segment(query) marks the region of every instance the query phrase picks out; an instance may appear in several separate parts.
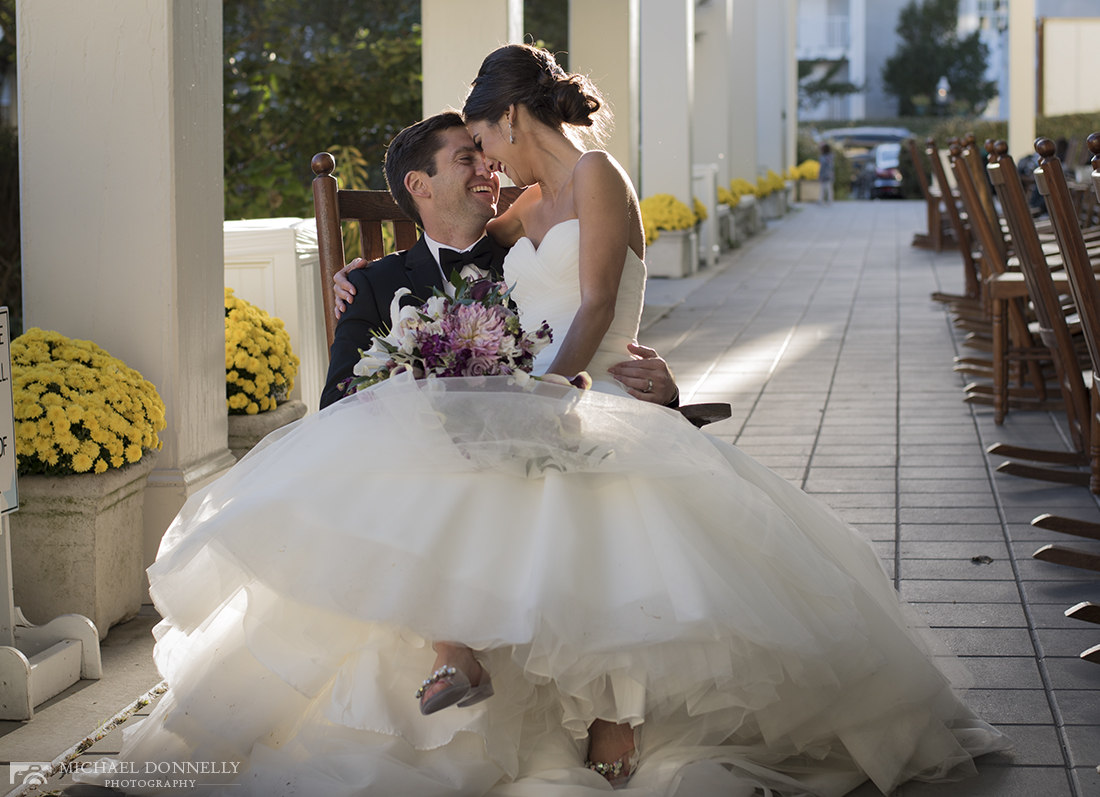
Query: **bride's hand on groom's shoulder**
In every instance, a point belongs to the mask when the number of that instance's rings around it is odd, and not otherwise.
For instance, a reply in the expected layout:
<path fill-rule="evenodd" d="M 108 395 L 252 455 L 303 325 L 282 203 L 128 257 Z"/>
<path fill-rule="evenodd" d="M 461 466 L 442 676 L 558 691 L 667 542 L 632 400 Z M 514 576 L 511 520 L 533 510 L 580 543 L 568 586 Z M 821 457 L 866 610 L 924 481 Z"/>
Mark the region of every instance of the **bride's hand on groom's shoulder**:
<path fill-rule="evenodd" d="M 335 274 L 333 278 L 334 288 L 334 305 L 333 312 L 338 321 L 349 305 L 353 303 L 356 290 L 346 275 L 351 271 L 366 266 L 368 262 L 362 258 L 356 258 Z"/>
<path fill-rule="evenodd" d="M 672 373 L 667 364 L 653 349 L 637 344 L 628 344 L 628 351 L 637 357 L 618 364 L 610 368 L 608 372 L 625 386 L 630 395 L 641 400 L 664 405 L 671 405 L 678 397 L 678 389 Z"/>

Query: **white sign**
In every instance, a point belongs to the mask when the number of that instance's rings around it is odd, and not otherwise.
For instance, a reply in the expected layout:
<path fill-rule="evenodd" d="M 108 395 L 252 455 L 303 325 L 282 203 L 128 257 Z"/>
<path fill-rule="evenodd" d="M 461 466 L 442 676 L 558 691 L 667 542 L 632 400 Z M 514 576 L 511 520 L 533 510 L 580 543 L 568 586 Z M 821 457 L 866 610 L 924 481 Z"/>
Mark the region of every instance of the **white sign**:
<path fill-rule="evenodd" d="M 16 463 L 16 445 L 11 374 L 9 323 L 8 307 L 0 307 L 0 514 L 6 514 L 18 509 Z"/>

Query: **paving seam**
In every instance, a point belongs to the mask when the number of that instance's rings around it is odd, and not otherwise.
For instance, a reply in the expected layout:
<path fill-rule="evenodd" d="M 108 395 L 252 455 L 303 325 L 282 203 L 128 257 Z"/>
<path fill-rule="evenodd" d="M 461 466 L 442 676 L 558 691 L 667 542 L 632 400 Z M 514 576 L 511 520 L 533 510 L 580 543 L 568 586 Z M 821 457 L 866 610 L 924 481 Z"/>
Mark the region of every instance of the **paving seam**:
<path fill-rule="evenodd" d="M 902 388 L 901 365 L 902 300 L 901 261 L 900 227 L 896 227 L 895 237 L 895 353 L 895 511 L 894 548 L 894 585 L 900 596 L 901 586 L 901 504 L 901 482 L 900 465 L 902 448 L 901 437 L 901 416 L 900 409 Z"/>
<path fill-rule="evenodd" d="M 819 443 L 826 414 L 836 381 L 836 377 L 844 350 L 867 264 L 868 255 L 873 235 L 868 235 L 860 265 L 853 288 L 843 331 L 835 357 L 833 368 L 817 428 L 799 487 L 805 490 Z M 837 252 L 835 252 L 822 273 L 822 277 L 810 298 L 799 321 L 804 317 L 821 283 L 831 270 Z M 897 472 L 896 460 L 897 453 L 895 450 L 895 476 Z"/>

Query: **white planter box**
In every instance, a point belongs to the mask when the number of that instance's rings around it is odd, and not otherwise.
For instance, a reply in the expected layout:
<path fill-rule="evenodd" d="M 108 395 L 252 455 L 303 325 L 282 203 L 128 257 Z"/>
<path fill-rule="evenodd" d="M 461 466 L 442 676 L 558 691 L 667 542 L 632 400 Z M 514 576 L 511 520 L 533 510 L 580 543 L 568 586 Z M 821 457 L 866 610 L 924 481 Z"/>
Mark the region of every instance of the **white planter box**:
<path fill-rule="evenodd" d="M 798 201 L 803 202 L 816 202 L 820 201 L 821 195 L 821 186 L 819 181 L 801 180 L 798 183 Z"/>
<path fill-rule="evenodd" d="M 278 404 L 275 409 L 253 415 L 228 415 L 228 448 L 238 461 L 264 438 L 273 431 L 304 417 L 307 412 L 307 405 L 302 401 L 292 400 Z"/>
<path fill-rule="evenodd" d="M 648 277 L 657 277 L 680 278 L 689 276 L 696 272 L 698 261 L 698 241 L 695 228 L 689 230 L 661 231 L 657 240 L 646 249 L 646 265 Z"/>
<path fill-rule="evenodd" d="M 145 483 L 156 461 L 156 452 L 147 452 L 138 463 L 96 474 L 19 477 L 19 510 L 10 515 L 12 562 L 15 605 L 35 624 L 46 623 L 61 615 L 75 613 L 94 621 L 101 640 L 106 637 L 109 627 L 137 615 L 146 592 L 143 562 L 143 516 Z"/>

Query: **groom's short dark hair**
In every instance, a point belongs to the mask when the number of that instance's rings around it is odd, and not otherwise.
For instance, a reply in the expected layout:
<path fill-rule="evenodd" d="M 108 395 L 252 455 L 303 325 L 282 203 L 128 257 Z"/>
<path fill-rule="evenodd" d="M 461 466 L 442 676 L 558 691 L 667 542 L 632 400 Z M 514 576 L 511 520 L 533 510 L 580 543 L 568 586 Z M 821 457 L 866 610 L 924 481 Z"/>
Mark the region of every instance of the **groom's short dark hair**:
<path fill-rule="evenodd" d="M 390 143 L 385 158 L 385 173 L 390 192 L 400 208 L 422 228 L 423 223 L 413 198 L 405 187 L 404 178 L 410 171 L 423 171 L 432 177 L 436 172 L 435 156 L 442 146 L 441 132 L 456 127 L 464 127 L 463 117 L 455 111 L 446 111 L 429 117 L 406 128 L 397 134 Z"/>

